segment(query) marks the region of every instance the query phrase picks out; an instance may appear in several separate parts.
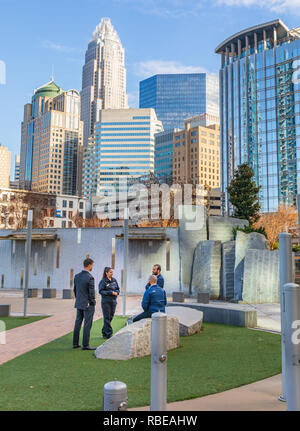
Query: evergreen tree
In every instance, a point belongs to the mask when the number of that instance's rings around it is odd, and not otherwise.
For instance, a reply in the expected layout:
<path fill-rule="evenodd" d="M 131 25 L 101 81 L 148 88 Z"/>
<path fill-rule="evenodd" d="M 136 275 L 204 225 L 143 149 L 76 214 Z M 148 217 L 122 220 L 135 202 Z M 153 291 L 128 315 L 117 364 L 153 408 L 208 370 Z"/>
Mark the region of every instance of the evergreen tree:
<path fill-rule="evenodd" d="M 230 184 L 227 188 L 228 196 L 229 200 L 234 208 L 234 216 L 238 218 L 248 220 L 250 225 L 254 223 L 258 220 L 260 207 L 258 196 L 259 191 L 261 187 L 256 185 L 254 178 L 254 172 L 252 168 L 248 166 L 248 164 L 244 163 L 238 167 Z"/>

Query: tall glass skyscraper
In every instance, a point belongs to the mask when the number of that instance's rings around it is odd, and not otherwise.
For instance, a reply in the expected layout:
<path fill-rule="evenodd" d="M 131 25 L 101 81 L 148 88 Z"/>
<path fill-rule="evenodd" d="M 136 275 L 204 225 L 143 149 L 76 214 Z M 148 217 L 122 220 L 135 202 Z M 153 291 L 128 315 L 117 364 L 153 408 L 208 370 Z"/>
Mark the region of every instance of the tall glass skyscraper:
<path fill-rule="evenodd" d="M 151 77 L 140 82 L 139 99 L 139 108 L 151 108 L 155 109 L 157 117 L 163 124 L 164 130 L 176 128 L 184 129 L 184 119 L 204 113 L 215 115 L 219 115 L 219 89 L 218 76 L 204 73 L 193 73 L 189 74 L 159 74 Z"/>
<path fill-rule="evenodd" d="M 89 43 L 85 56 L 85 62 L 82 73 L 81 110 L 81 119 L 84 123 L 84 146 L 88 145 L 89 137 L 93 135 L 95 123 L 99 120 L 99 110 L 104 109 L 120 109 L 128 107 L 128 100 L 126 92 L 126 73 L 124 55 L 124 50 L 118 35 L 109 18 L 102 18 L 100 23 L 96 28 Z"/>
<path fill-rule="evenodd" d="M 222 188 L 224 193 L 233 176 L 234 170 L 238 165 L 247 162 L 254 170 L 257 184 L 262 186 L 260 193 L 260 200 L 263 212 L 276 211 L 280 203 L 295 204 L 297 189 L 297 178 L 300 172 L 300 87 L 298 78 L 300 63 L 300 28 L 290 30 L 280 19 L 246 29 L 228 38 L 216 48 L 216 53 L 221 54 L 220 85 L 220 105 Z M 230 212 L 230 207 L 226 196 L 225 209 Z"/>

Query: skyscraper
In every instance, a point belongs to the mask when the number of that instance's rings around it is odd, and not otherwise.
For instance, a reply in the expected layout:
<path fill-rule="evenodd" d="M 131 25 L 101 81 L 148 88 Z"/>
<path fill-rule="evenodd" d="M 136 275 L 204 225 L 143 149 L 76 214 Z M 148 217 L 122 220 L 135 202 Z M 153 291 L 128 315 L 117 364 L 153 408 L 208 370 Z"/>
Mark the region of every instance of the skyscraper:
<path fill-rule="evenodd" d="M 21 156 L 20 171 L 20 187 L 25 189 L 39 192 L 70 195 L 81 194 L 82 146 L 83 124 L 80 120 L 80 94 L 75 90 L 64 91 L 53 80 L 34 91 L 31 103 L 24 106 L 24 120 L 22 124 Z"/>
<path fill-rule="evenodd" d="M 21 156 L 17 155 L 15 157 L 15 166 L 14 177 L 14 181 L 17 183 L 19 183 L 20 175 L 20 157 Z"/>
<path fill-rule="evenodd" d="M 96 28 L 89 43 L 85 56 L 85 63 L 83 67 L 82 78 L 81 105 L 81 119 L 84 123 L 84 136 L 83 138 L 84 146 L 88 145 L 89 137 L 93 135 L 95 122 L 99 121 L 99 110 L 104 109 L 120 109 L 128 107 L 128 99 L 126 93 L 126 73 L 124 55 L 124 50 L 118 35 L 109 18 L 102 18 L 100 23 Z"/>
<path fill-rule="evenodd" d="M 157 120 L 154 109 L 109 109 L 100 111 L 100 120 L 95 126 L 95 134 L 89 145 L 85 150 L 83 177 L 84 195 L 90 198 L 96 194 L 109 195 L 113 186 L 116 191 L 119 191 L 119 178 L 126 178 L 129 184 L 141 177 L 145 177 L 154 172 L 154 135 L 162 131 L 162 123 Z"/>
<path fill-rule="evenodd" d="M 220 85 L 220 103 L 222 188 L 224 193 L 233 176 L 235 168 L 242 163 L 247 163 L 254 169 L 256 183 L 261 186 L 260 201 L 263 212 L 276 211 L 280 203 L 295 204 L 296 194 L 300 192 L 297 188 L 297 177 L 300 177 L 300 86 L 299 82 L 300 28 L 290 30 L 280 19 L 272 21 L 243 30 L 227 39 L 216 48 L 216 53 L 221 54 Z M 230 212 L 230 206 L 226 196 L 225 209 Z"/>
<path fill-rule="evenodd" d="M 8 148 L 0 144 L 0 167 L 1 165 L 0 172 L 0 188 L 9 188 L 10 186 L 10 181 L 11 161 L 11 153 L 8 149 Z"/>
<path fill-rule="evenodd" d="M 139 103 L 139 108 L 151 108 L 155 109 L 157 117 L 163 124 L 164 130 L 176 128 L 184 129 L 184 120 L 189 117 L 205 113 L 213 115 L 219 115 L 219 85 L 217 76 L 205 73 L 193 73 L 191 74 L 159 74 L 151 77 L 140 82 Z"/>

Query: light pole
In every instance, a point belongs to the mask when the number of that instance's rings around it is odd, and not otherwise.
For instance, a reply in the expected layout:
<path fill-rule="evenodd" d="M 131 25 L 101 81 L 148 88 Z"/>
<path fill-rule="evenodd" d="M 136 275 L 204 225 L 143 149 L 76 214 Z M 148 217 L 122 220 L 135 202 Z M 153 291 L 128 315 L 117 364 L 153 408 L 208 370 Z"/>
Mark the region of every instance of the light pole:
<path fill-rule="evenodd" d="M 123 260 L 123 314 L 122 312 L 124 318 L 126 315 L 126 305 L 127 285 L 127 277 L 128 257 L 128 207 L 124 208 L 124 234 L 123 232 L 124 239 Z"/>
<path fill-rule="evenodd" d="M 24 317 L 26 317 L 27 309 L 28 286 L 29 282 L 30 258 L 31 250 L 32 225 L 33 217 L 33 210 L 29 209 L 28 211 L 27 220 L 27 230 L 26 241 L 25 262 L 25 279 L 24 300 Z"/>

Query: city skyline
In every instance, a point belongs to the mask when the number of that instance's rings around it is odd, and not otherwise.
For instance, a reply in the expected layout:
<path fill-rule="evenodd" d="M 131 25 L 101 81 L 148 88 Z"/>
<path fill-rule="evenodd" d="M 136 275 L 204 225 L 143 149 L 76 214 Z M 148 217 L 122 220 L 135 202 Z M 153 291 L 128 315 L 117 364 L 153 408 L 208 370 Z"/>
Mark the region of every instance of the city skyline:
<path fill-rule="evenodd" d="M 21 2 L 11 2 L 2 7 L 0 33 L 7 42 L 1 47 L 0 58 L 6 65 L 6 85 L 0 85 L 0 142 L 12 152 L 12 159 L 19 153 L 22 113 L 23 107 L 33 90 L 49 80 L 53 64 L 55 79 L 65 88 L 81 89 L 81 70 L 84 63 L 84 52 L 93 30 L 103 17 L 110 17 L 113 25 L 117 30 L 125 50 L 127 74 L 127 85 L 129 97 L 129 107 L 138 107 L 138 89 L 139 81 L 157 73 L 182 73 L 207 71 L 211 73 L 217 73 L 219 68 L 219 58 L 213 51 L 219 42 L 242 28 L 282 17 L 290 28 L 299 25 L 300 17 L 296 7 L 280 8 L 280 2 L 277 2 L 277 7 L 261 2 L 259 7 L 251 7 L 251 2 L 243 2 L 244 6 L 235 6 L 236 2 L 217 1 L 212 3 L 190 1 L 186 3 L 170 1 L 161 2 L 153 0 L 150 8 L 145 2 L 129 1 L 89 1 L 90 8 L 86 8 L 83 15 L 80 3 L 67 1 L 62 4 L 54 0 L 53 4 L 60 8 L 62 17 L 68 15 L 68 19 L 62 27 L 57 19 L 57 8 L 47 9 L 47 15 L 53 26 L 44 26 L 44 20 L 39 19 L 45 13 L 45 7 L 35 1 L 26 6 Z M 16 51 L 16 46 L 19 42 L 22 33 L 22 50 Z M 14 3 L 18 3 L 19 13 L 16 17 Z M 30 19 L 34 20 L 36 26 L 27 26 Z M 216 7 L 222 8 L 222 14 L 216 14 Z M 9 24 L 13 18 L 15 24 L 13 28 Z M 155 32 L 151 31 L 155 25 Z"/>

